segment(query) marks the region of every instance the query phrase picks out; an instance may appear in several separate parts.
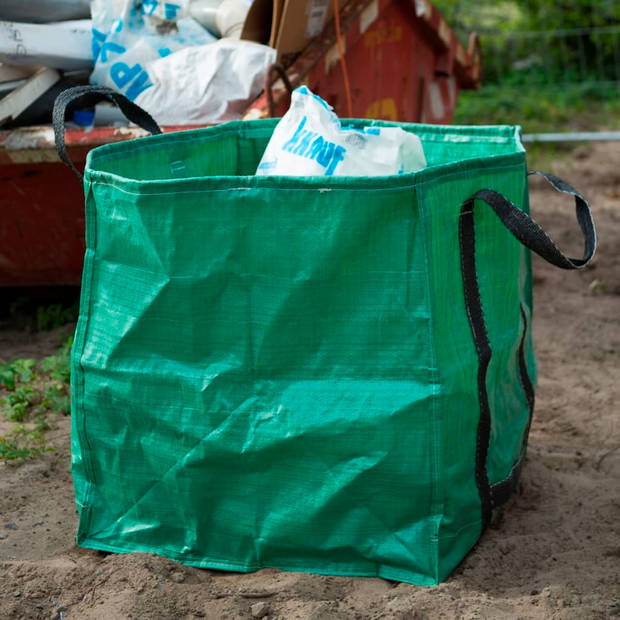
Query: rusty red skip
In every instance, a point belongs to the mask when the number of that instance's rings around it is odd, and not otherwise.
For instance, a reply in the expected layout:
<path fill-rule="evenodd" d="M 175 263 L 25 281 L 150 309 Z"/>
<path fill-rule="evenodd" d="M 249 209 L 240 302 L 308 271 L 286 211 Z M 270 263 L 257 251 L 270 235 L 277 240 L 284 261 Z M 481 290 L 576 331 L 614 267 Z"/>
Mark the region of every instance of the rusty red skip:
<path fill-rule="evenodd" d="M 477 38 L 472 34 L 467 51 L 429 0 L 351 0 L 341 10 L 341 29 L 352 92 L 354 116 L 411 122 L 450 123 L 459 89 L 477 88 L 480 82 L 480 56 Z M 31 286 L 76 285 L 80 283 L 84 244 L 83 190 L 70 169 L 59 162 L 55 149 L 52 128 L 48 126 L 21 128 L 0 133 L 0 286 Z M 332 24 L 288 66 L 286 73 L 293 88 L 304 84 L 332 104 L 340 117 L 344 114 L 345 100 L 335 32 Z M 88 151 L 98 145 L 140 137 L 146 132 L 134 127 L 101 127 L 90 131 L 68 130 L 66 136 L 68 151 L 74 161 L 83 162 Z M 288 93 L 281 79 L 276 79 L 271 87 L 276 115 L 281 115 L 288 108 Z M 264 92 L 249 106 L 244 119 L 265 118 L 270 114 L 267 96 Z M 166 127 L 164 131 L 180 131 L 189 127 Z"/>

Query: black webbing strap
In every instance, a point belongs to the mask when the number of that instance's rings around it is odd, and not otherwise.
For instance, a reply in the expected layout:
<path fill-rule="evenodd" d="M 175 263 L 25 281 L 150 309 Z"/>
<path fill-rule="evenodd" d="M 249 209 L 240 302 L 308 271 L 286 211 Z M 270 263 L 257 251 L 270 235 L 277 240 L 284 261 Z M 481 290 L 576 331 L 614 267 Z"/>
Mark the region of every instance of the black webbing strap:
<path fill-rule="evenodd" d="M 528 373 L 525 354 L 525 344 L 528 331 L 528 323 L 526 314 L 523 305 L 521 305 L 521 315 L 523 323 L 522 334 L 518 350 L 518 360 L 519 376 L 526 399 L 528 407 L 528 419 L 523 438 L 523 443 L 519 459 L 511 469 L 510 473 L 505 479 L 490 486 L 491 504 L 491 508 L 494 509 L 504 504 L 516 489 L 519 479 L 526 453 L 528 438 L 532 420 L 535 398 L 534 388 Z"/>
<path fill-rule="evenodd" d="M 79 101 L 80 105 L 91 107 L 103 100 L 109 101 L 118 106 L 128 120 L 153 134 L 159 134 L 163 132 L 151 116 L 144 110 L 121 94 L 109 88 L 101 86 L 85 85 L 70 88 L 63 91 L 56 98 L 53 110 L 53 124 L 56 148 L 61 160 L 72 168 L 81 181 L 82 175 L 71 160 L 67 152 L 65 142 L 65 118 L 67 107 L 71 103 Z"/>
<path fill-rule="evenodd" d="M 486 376 L 492 353 L 485 323 L 476 270 L 475 251 L 474 209 L 481 200 L 492 208 L 506 228 L 524 245 L 552 264 L 565 269 L 583 268 L 593 257 L 596 247 L 596 236 L 594 224 L 588 203 L 573 187 L 553 175 L 537 172 L 531 172 L 543 177 L 557 190 L 575 196 L 577 220 L 584 238 L 584 257 L 577 259 L 565 256 L 539 225 L 528 215 L 497 192 L 487 189 L 480 190 L 462 204 L 459 222 L 459 232 L 462 274 L 466 309 L 479 361 L 477 381 L 480 411 L 477 435 L 476 456 L 476 482 L 481 502 L 483 528 L 490 522 L 493 509 L 505 502 L 516 486 L 524 457 L 524 451 L 508 477 L 492 487 L 489 482 L 486 465 L 491 431 L 491 418 L 486 383 Z M 521 307 L 524 329 L 518 353 L 518 360 L 520 377 L 530 411 L 530 421 L 534 402 L 534 391 L 527 372 L 524 349 L 527 326 L 525 313 Z"/>
<path fill-rule="evenodd" d="M 551 174 L 531 170 L 530 175 L 535 174 L 544 178 L 558 191 L 575 196 L 576 217 L 584 238 L 584 254 L 582 258 L 569 258 L 561 252 L 541 227 L 528 215 L 519 209 L 499 193 L 492 190 L 484 189 L 479 191 L 464 204 L 463 209 L 468 203 L 472 203 L 476 200 L 482 200 L 491 206 L 504 225 L 519 241 L 553 265 L 566 269 L 575 269 L 583 267 L 591 260 L 596 248 L 596 236 L 594 224 L 588 203 L 578 191 L 561 179 Z"/>

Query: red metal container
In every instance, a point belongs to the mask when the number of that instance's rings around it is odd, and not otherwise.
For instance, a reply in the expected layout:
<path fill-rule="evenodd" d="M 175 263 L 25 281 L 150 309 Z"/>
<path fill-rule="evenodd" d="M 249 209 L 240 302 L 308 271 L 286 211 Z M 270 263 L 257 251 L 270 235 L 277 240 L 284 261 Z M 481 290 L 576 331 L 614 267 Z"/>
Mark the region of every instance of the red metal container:
<path fill-rule="evenodd" d="M 475 35 L 470 38 L 469 49 L 465 50 L 447 24 L 428 0 L 351 0 L 340 11 L 341 32 L 353 103 L 353 116 L 411 122 L 450 123 L 460 88 L 477 88 L 480 78 L 480 54 Z M 52 127 L 28 127 L 0 133 L 0 286 L 41 286 L 80 284 L 84 247 L 83 192 L 72 171 L 57 159 Z M 332 104 L 340 117 L 346 116 L 344 80 L 339 57 L 335 28 L 333 23 L 286 68 L 286 75 L 293 88 L 304 84 Z M 83 162 L 88 150 L 98 145 L 143 136 L 144 132 L 137 128 L 105 128 L 89 131 L 68 130 L 66 136 L 67 150 L 74 161 Z M 278 78 L 248 109 L 245 119 L 282 115 L 288 107 L 289 95 L 282 79 Z M 165 131 L 178 131 L 188 127 L 168 127 Z"/>

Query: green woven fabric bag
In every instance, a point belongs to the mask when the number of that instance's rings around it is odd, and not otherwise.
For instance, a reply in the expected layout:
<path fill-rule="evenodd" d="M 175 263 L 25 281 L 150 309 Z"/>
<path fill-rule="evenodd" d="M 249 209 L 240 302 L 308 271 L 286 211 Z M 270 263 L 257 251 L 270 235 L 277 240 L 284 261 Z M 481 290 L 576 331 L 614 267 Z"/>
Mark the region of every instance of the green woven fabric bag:
<path fill-rule="evenodd" d="M 240 122 L 106 145 L 90 151 L 85 170 L 86 244 L 80 312 L 72 355 L 72 466 L 79 517 L 78 545 L 112 552 L 154 552 L 189 565 L 246 572 L 268 567 L 339 575 L 378 576 L 427 586 L 444 580 L 476 542 L 494 513 L 515 488 L 525 451 L 534 398 L 535 364 L 531 340 L 532 289 L 529 247 L 562 268 L 581 268 L 594 253 L 595 232 L 586 201 L 567 184 L 547 174 L 555 188 L 574 195 L 585 244 L 584 259 L 567 259 L 528 216 L 528 189 L 525 153 L 516 127 L 460 127 L 399 124 L 421 138 L 429 166 L 416 174 L 374 178 L 253 177 L 276 120 Z M 84 92 L 68 92 L 57 104 L 55 121 L 60 154 L 65 158 L 62 121 L 66 102 Z M 152 119 L 121 101 L 130 118 L 157 132 Z"/>

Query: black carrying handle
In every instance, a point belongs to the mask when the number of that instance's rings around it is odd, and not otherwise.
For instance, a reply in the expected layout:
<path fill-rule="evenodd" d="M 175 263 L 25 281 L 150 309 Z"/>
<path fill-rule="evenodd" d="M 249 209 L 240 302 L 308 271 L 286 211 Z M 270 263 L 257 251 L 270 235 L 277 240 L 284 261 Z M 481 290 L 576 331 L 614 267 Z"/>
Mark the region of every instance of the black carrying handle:
<path fill-rule="evenodd" d="M 504 225 L 521 243 L 553 265 L 565 269 L 579 269 L 585 267 L 593 257 L 596 249 L 596 231 L 588 202 L 582 195 L 569 184 L 554 175 L 537 171 L 529 171 L 529 175 L 535 174 L 544 178 L 558 191 L 575 196 L 576 217 L 584 239 L 584 253 L 582 258 L 569 258 L 562 252 L 539 225 L 528 215 L 513 204 L 500 194 L 492 190 L 484 189 L 480 190 L 464 203 L 463 210 L 473 210 L 475 200 L 481 200 L 491 206 Z"/>
<path fill-rule="evenodd" d="M 480 417 L 477 430 L 475 476 L 481 503 L 481 512 L 483 528 L 490 523 L 493 511 L 506 501 L 516 487 L 525 454 L 525 443 L 520 457 L 505 480 L 491 486 L 487 472 L 487 459 L 491 433 L 491 413 L 486 384 L 486 377 L 492 354 L 481 300 L 476 267 L 476 249 L 474 219 L 475 201 L 485 201 L 494 211 L 506 228 L 524 245 L 552 264 L 564 269 L 579 269 L 585 267 L 594 255 L 596 247 L 596 233 L 589 205 L 583 196 L 567 183 L 554 175 L 533 171 L 528 174 L 537 174 L 543 177 L 557 190 L 575 196 L 576 215 L 584 240 L 584 253 L 582 258 L 569 258 L 561 252 L 541 227 L 529 216 L 496 191 L 486 189 L 480 190 L 462 204 L 459 221 L 459 241 L 465 306 L 478 358 L 477 384 L 480 410 Z M 528 326 L 525 311 L 521 305 L 521 314 L 524 325 L 519 351 L 519 366 L 520 378 L 528 405 L 529 413 L 526 442 L 534 406 L 534 391 L 527 372 L 524 349 L 524 344 Z"/>
<path fill-rule="evenodd" d="M 161 129 L 154 119 L 143 109 L 128 99 L 123 95 L 107 87 L 90 85 L 71 87 L 63 91 L 56 98 L 53 110 L 53 124 L 56 149 L 60 158 L 65 164 L 69 165 L 82 182 L 83 177 L 67 153 L 65 141 L 65 120 L 66 110 L 68 105 L 79 100 L 80 104 L 90 108 L 102 100 L 107 100 L 118 106 L 128 120 L 154 135 L 163 133 Z"/>

